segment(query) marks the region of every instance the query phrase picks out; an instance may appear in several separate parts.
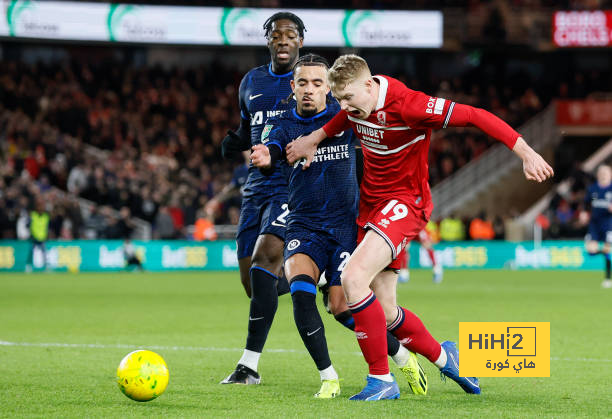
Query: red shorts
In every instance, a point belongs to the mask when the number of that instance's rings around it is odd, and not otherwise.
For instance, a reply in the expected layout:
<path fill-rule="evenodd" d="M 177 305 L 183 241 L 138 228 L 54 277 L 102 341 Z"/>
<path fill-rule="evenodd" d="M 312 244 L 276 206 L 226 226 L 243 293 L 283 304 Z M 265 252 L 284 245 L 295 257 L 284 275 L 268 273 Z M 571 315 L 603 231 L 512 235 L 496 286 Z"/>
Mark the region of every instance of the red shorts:
<path fill-rule="evenodd" d="M 392 261 L 388 268 L 393 269 L 401 269 L 401 260 L 396 259 L 408 243 L 418 237 L 420 231 L 424 229 L 427 223 L 427 218 L 423 209 L 412 205 L 412 199 L 395 198 L 382 203 L 382 204 L 372 207 L 360 200 L 359 213 L 357 221 L 359 227 L 357 241 L 357 245 L 362 241 L 368 229 L 372 229 L 385 239 L 392 251 Z"/>

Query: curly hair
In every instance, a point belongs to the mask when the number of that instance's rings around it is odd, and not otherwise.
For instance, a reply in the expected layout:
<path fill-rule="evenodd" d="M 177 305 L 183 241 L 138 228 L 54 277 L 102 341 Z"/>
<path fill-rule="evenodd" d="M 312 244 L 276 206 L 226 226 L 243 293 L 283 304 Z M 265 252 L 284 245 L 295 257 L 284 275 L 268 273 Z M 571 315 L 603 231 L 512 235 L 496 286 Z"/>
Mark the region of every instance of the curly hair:
<path fill-rule="evenodd" d="M 290 20 L 296 24 L 298 31 L 300 37 L 303 38 L 306 30 L 305 26 L 302 20 L 296 15 L 290 12 L 277 12 L 268 18 L 264 23 L 263 28 L 265 31 L 265 37 L 268 38 L 272 29 L 272 24 L 276 21 L 282 19 L 286 19 Z"/>

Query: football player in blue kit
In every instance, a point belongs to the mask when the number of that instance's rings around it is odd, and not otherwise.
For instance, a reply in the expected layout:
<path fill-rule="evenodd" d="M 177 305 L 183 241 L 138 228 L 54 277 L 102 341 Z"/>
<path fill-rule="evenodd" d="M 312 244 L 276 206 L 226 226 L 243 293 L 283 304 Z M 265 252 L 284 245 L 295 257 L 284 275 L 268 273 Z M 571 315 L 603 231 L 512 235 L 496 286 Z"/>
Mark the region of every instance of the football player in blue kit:
<path fill-rule="evenodd" d="M 591 185 L 588 189 L 585 197 L 586 205 L 591 208 L 588 230 L 585 240 L 585 245 L 587 252 L 591 255 L 603 254 L 605 259 L 605 278 L 602 284 L 603 288 L 612 288 L 611 269 L 611 258 L 610 253 L 612 242 L 612 169 L 606 165 L 600 165 L 597 170 L 597 182 Z"/>
<path fill-rule="evenodd" d="M 220 383 L 225 384 L 259 384 L 258 363 L 278 306 L 278 295 L 289 292 L 287 281 L 282 274 L 284 239 L 286 230 L 288 167 L 278 163 L 265 174 L 251 165 L 249 169 L 246 183 L 243 188 L 243 199 L 237 237 L 237 251 L 241 280 L 247 295 L 251 298 L 246 346 L 235 370 Z M 292 105 L 287 99 L 291 93 L 292 69 L 298 58 L 303 42 L 305 28 L 301 19 L 292 13 L 280 12 L 271 16 L 263 25 L 271 58 L 270 63 L 250 70 L 242 79 L 239 89 L 239 100 L 241 115 L 241 122 L 237 132 L 229 131 L 222 143 L 222 153 L 225 158 L 235 158 L 261 141 L 263 126 L 268 118 L 281 114 Z"/>
<path fill-rule="evenodd" d="M 359 196 L 356 172 L 355 138 L 351 131 L 345 131 L 335 137 L 326 139 L 319 144 L 313 163 L 308 170 L 303 170 L 298 163 L 291 170 L 289 182 L 287 229 L 284 252 L 286 276 L 289 280 L 294 310 L 294 319 L 301 337 L 319 371 L 322 384 L 315 397 L 322 398 L 333 398 L 340 393 L 339 379 L 329 357 L 324 326 L 316 306 L 316 285 L 323 271 L 330 286 L 330 307 L 337 320 L 351 329 L 354 324 L 340 285 L 340 274 L 356 244 L 358 200 Z M 251 159 L 254 165 L 265 171 L 282 161 L 284 148 L 294 139 L 320 128 L 339 111 L 339 104 L 328 95 L 329 89 L 326 81 L 327 61 L 318 55 L 308 54 L 300 58 L 296 64 L 291 84 L 296 100 L 296 106 L 279 117 L 269 120 L 262 133 L 262 143 L 252 147 Z M 400 345 L 396 338 L 391 335 L 393 350 L 389 350 L 404 372 L 412 378 L 409 382 L 415 393 L 424 394 L 427 385 L 425 376 L 417 361 L 416 356 Z"/>

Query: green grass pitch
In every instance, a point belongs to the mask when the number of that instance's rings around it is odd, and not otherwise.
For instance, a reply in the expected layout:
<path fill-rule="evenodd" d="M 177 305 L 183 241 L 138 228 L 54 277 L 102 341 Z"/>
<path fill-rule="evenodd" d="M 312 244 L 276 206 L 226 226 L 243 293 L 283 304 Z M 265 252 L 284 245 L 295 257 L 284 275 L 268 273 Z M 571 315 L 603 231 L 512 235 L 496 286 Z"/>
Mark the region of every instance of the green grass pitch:
<path fill-rule="evenodd" d="M 362 388 L 367 370 L 353 335 L 323 312 L 331 358 L 343 381 L 341 396 L 334 400 L 316 400 L 311 396 L 319 387 L 319 376 L 301 341 L 293 322 L 290 296 L 283 296 L 259 367 L 263 381 L 261 386 L 222 386 L 218 384 L 235 367 L 245 341 L 249 303 L 240 286 L 237 273 L 214 273 L 0 274 L 0 417 L 295 417 L 332 418 L 365 417 L 444 417 L 555 417 L 612 417 L 612 290 L 600 289 L 601 273 L 568 271 L 471 271 L 447 270 L 443 284 L 432 285 L 429 271 L 414 270 L 410 282 L 399 286 L 399 302 L 418 314 L 438 340 L 458 339 L 458 321 L 551 321 L 551 378 L 482 378 L 482 396 L 467 396 L 453 381 L 441 382 L 436 368 L 421 357 L 430 381 L 429 395 L 422 397 L 409 395 L 403 377 L 397 376 L 402 392 L 401 400 L 367 403 L 346 400 Z M 148 403 L 135 403 L 121 394 L 115 382 L 116 367 L 125 354 L 139 348 L 149 348 L 163 355 L 170 369 L 170 383 L 164 395 Z"/>

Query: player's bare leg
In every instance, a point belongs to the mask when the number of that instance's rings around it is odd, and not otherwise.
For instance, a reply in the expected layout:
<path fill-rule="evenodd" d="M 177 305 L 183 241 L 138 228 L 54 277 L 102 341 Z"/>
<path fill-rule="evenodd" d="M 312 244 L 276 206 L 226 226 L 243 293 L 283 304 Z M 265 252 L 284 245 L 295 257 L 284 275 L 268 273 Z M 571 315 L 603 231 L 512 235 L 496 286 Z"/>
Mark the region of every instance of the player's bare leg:
<path fill-rule="evenodd" d="M 608 289 L 612 288 L 611 269 L 612 265 L 611 260 L 611 247 L 610 243 L 606 241 L 602 247 L 602 253 L 605 259 L 605 278 L 602 283 L 602 287 Z"/>
<path fill-rule="evenodd" d="M 396 337 L 387 331 L 387 353 L 404 374 L 409 373 L 413 376 L 419 373 L 420 366 L 417 359 L 410 351 L 400 344 Z M 341 286 L 334 285 L 329 287 L 328 292 L 328 305 L 329 311 L 340 324 L 353 331 L 355 327 L 354 320 L 346 302 L 346 298 Z M 425 389 L 421 388 L 412 389 L 415 394 L 426 394 L 426 378 L 425 380 Z"/>
<path fill-rule="evenodd" d="M 238 260 L 239 265 L 239 269 L 241 282 L 247 296 L 251 299 L 251 288 L 249 271 L 252 263 L 250 255 L 249 257 L 242 258 Z"/>
<path fill-rule="evenodd" d="M 348 311 L 348 307 L 346 302 L 346 298 L 343 290 L 341 286 L 330 286 L 329 293 L 329 309 L 332 315 L 336 316 L 344 312 Z M 350 328 L 350 327 L 346 325 L 344 326 Z"/>
<path fill-rule="evenodd" d="M 396 304 L 396 294 L 397 274 L 392 270 L 385 270 L 376 276 L 372 286 L 383 307 L 387 323 L 387 328 L 400 342 L 404 346 L 412 352 L 418 353 L 424 356 L 438 367 L 443 375 L 449 377 L 458 383 L 467 393 L 480 394 L 479 381 L 473 377 L 459 377 L 458 364 L 458 352 L 454 343 L 447 341 L 441 344 L 432 336 L 418 316 L 407 309 Z M 406 375 L 412 387 L 418 390 L 423 383 L 425 392 L 428 384 L 423 374 L 410 376 L 411 370 Z"/>
<path fill-rule="evenodd" d="M 381 305 L 370 288 L 373 278 L 391 262 L 392 256 L 391 249 L 384 239 L 376 233 L 371 230 L 365 234 L 364 238 L 353 253 L 343 271 L 341 278 L 342 284 L 347 300 L 348 306 L 352 313 L 355 324 L 355 331 L 358 342 L 365 359 L 369 366 L 369 374 L 367 378 L 367 384 L 363 390 L 349 399 L 353 400 L 371 400 L 394 399 L 399 397 L 399 388 L 394 378 L 390 373 L 385 345 L 387 337 L 385 314 Z"/>
<path fill-rule="evenodd" d="M 602 284 L 602 288 L 612 288 L 611 269 L 611 257 L 610 253 L 611 247 L 610 243 L 606 242 L 600 248 L 600 243 L 596 241 L 592 240 L 587 240 L 585 243 L 585 247 L 587 251 L 590 255 L 596 255 L 601 253 L 605 259 L 605 278 Z"/>
<path fill-rule="evenodd" d="M 432 263 L 433 269 L 433 282 L 437 284 L 442 282 L 443 276 L 443 271 L 442 264 L 438 261 L 436 259 L 433 247 L 433 243 L 430 238 L 429 234 L 421 234 L 420 237 L 421 246 L 426 250 L 429 256 Z"/>
<path fill-rule="evenodd" d="M 332 364 L 329 356 L 324 325 L 316 305 L 316 286 L 320 274 L 317 264 L 307 255 L 300 252 L 290 257 L 285 263 L 285 271 L 289 280 L 294 311 L 294 320 L 303 341 L 318 369 L 322 383 L 321 388 L 314 396 L 318 398 L 335 398 L 340 392 L 339 377 Z"/>
<path fill-rule="evenodd" d="M 384 238 L 372 230 L 368 230 L 364 238 L 352 254 L 342 273 L 342 285 L 349 307 L 353 301 L 364 298 L 371 292 L 370 286 L 376 275 L 392 262 L 392 253 L 390 248 Z"/>
<path fill-rule="evenodd" d="M 398 282 L 405 283 L 409 281 L 410 277 L 409 265 L 410 257 L 409 251 L 410 247 L 410 242 L 398 255 L 398 259 L 400 259 L 401 263 L 398 279 Z"/>
<path fill-rule="evenodd" d="M 397 274 L 392 270 L 385 270 L 376 276 L 372 284 L 372 287 L 382 305 L 385 315 L 387 328 L 397 337 L 401 344 L 408 348 L 410 351 L 418 353 L 428 358 L 431 362 L 436 363 L 441 355 L 441 345 L 431 335 L 422 322 L 415 314 L 404 308 L 397 305 L 396 294 Z"/>
<path fill-rule="evenodd" d="M 600 249 L 599 248 L 599 244 L 597 241 L 589 240 L 585 242 L 585 247 L 588 253 L 592 255 L 598 254 Z"/>
<path fill-rule="evenodd" d="M 220 383 L 225 384 L 259 384 L 261 379 L 257 371 L 260 357 L 278 305 L 278 299 L 276 283 L 281 272 L 283 256 L 284 241 L 272 234 L 263 234 L 258 237 L 254 249 L 250 271 L 251 300 L 249 316 L 248 333 L 244 352 L 234 372 Z"/>
<path fill-rule="evenodd" d="M 394 270 L 386 269 L 377 275 L 371 285 L 371 287 L 383 307 L 387 325 L 391 324 L 398 318 L 398 308 L 396 298 L 396 291 L 398 279 L 398 275 Z M 395 357 L 392 357 L 407 380 L 410 388 L 414 394 L 424 395 L 427 393 L 428 385 L 427 377 L 423 368 L 419 363 L 415 353 L 407 349 L 404 345 L 400 345 L 400 349 Z M 399 340 L 387 329 L 388 341 L 392 339 L 399 342 Z"/>
<path fill-rule="evenodd" d="M 397 299 L 396 294 L 398 275 L 397 273 L 390 269 L 386 269 L 376 275 L 376 276 L 372 282 L 371 287 L 377 296 L 384 310 L 387 324 L 389 324 L 394 321 L 397 315 Z"/>

